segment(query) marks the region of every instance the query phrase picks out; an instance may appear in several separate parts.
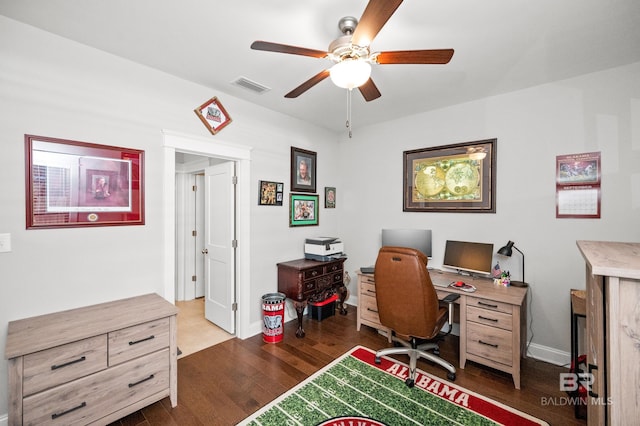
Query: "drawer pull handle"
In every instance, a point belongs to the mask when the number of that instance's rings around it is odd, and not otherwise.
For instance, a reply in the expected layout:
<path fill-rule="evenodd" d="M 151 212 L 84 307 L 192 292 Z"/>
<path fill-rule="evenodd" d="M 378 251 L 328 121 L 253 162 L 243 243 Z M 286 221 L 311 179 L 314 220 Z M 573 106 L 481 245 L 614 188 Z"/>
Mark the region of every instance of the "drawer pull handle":
<path fill-rule="evenodd" d="M 72 365 L 76 363 L 81 362 L 86 360 L 86 356 L 81 356 L 80 358 L 64 363 L 65 364 L 53 365 L 51 366 L 51 370 L 55 370 L 61 368 Z"/>
<path fill-rule="evenodd" d="M 481 340 L 477 341 L 481 344 L 489 346 L 494 348 L 498 348 L 498 345 L 497 344 L 493 344 L 485 342 L 484 342 Z"/>
<path fill-rule="evenodd" d="M 479 300 L 478 305 L 479 305 L 491 308 L 498 308 L 498 305 L 490 304 L 480 301 Z"/>
<path fill-rule="evenodd" d="M 131 388 L 136 386 L 144 382 L 145 382 L 154 378 L 154 376 L 152 373 L 150 376 L 140 380 L 137 382 L 128 384 L 128 387 Z"/>
<path fill-rule="evenodd" d="M 490 321 L 494 322 L 498 322 L 498 319 L 495 319 L 486 317 L 479 315 L 478 318 L 482 320 Z"/>
<path fill-rule="evenodd" d="M 376 292 L 377 291 L 373 290 L 367 289 L 369 290 L 365 290 L 369 293 L 371 293 L 375 294 Z"/>
<path fill-rule="evenodd" d="M 86 407 L 87 403 L 86 402 L 82 402 L 81 404 L 77 406 L 67 410 L 60 413 L 55 413 L 51 415 L 52 420 L 54 420 L 65 415 L 82 408 Z"/>
<path fill-rule="evenodd" d="M 371 312 L 378 313 L 378 311 L 370 308 L 367 308 L 367 310 Z"/>
<path fill-rule="evenodd" d="M 156 336 L 152 335 L 148 337 L 135 341 L 131 341 L 130 340 L 129 345 L 133 345 L 144 342 L 150 340 L 154 339 L 155 337 Z"/>
<path fill-rule="evenodd" d="M 317 271 L 312 271 L 312 274 L 311 275 L 315 277 L 316 275 L 317 277 L 318 273 Z"/>

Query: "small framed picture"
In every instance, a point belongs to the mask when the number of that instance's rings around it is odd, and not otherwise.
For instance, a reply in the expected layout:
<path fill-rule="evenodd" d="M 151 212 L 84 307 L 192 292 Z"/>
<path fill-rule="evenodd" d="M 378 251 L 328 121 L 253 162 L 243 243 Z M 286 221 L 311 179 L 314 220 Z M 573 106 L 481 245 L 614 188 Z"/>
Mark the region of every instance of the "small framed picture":
<path fill-rule="evenodd" d="M 290 220 L 289 227 L 301 226 L 311 226 L 319 224 L 319 196 L 316 194 L 290 194 L 290 210 L 289 214 Z"/>
<path fill-rule="evenodd" d="M 325 208 L 335 208 L 336 204 L 336 188 L 334 187 L 325 187 Z"/>
<path fill-rule="evenodd" d="M 283 202 L 283 183 L 278 182 L 266 181 L 259 180 L 259 205 L 269 205 L 282 206 Z"/>
<path fill-rule="evenodd" d="M 316 192 L 316 182 L 317 156 L 316 152 L 304 150 L 296 147 L 291 147 L 291 190 L 299 192 Z"/>
<path fill-rule="evenodd" d="M 214 135 L 223 128 L 229 124 L 232 120 L 228 113 L 222 105 L 217 97 L 213 97 L 194 110 L 197 115 L 210 132 Z"/>

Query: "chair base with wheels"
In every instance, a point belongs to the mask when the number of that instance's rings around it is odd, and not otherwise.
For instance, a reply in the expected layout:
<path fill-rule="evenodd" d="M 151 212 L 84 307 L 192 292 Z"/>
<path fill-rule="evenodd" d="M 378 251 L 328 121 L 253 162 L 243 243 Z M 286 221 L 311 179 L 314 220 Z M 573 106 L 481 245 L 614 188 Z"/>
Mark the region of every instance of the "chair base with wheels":
<path fill-rule="evenodd" d="M 409 364 L 409 377 L 405 380 L 405 384 L 409 387 L 413 387 L 415 383 L 415 375 L 418 358 L 426 359 L 443 367 L 448 371 L 447 376 L 449 380 L 454 381 L 456 377 L 456 369 L 452 364 L 438 356 L 439 348 L 437 343 L 433 342 L 429 342 L 421 344 L 417 343 L 417 339 L 412 338 L 410 342 L 392 337 L 393 342 L 400 344 L 402 347 L 387 348 L 377 351 L 375 358 L 375 363 L 380 364 L 382 356 L 397 354 L 404 354 L 408 355 L 410 359 Z M 436 353 L 426 352 L 432 350 Z"/>

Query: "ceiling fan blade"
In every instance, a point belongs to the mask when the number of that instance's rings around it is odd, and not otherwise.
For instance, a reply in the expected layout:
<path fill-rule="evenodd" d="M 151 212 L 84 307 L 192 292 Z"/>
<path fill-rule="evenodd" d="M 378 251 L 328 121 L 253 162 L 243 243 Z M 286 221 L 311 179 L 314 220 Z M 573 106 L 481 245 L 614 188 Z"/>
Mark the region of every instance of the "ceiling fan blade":
<path fill-rule="evenodd" d="M 369 78 L 366 83 L 365 83 L 359 87 L 360 92 L 364 98 L 367 102 L 380 98 L 381 94 L 377 87 L 371 78 Z"/>
<path fill-rule="evenodd" d="M 370 0 L 367 5 L 352 36 L 352 44 L 359 46 L 369 46 L 378 33 L 400 5 L 403 0 Z"/>
<path fill-rule="evenodd" d="M 376 58 L 376 62 L 380 64 L 445 64 L 450 61 L 454 53 L 454 49 L 437 49 L 435 50 L 422 50 L 400 51 L 380 52 Z"/>
<path fill-rule="evenodd" d="M 329 76 L 329 69 L 322 71 L 300 85 L 285 95 L 285 98 L 295 98 L 302 94 Z"/>
<path fill-rule="evenodd" d="M 300 47 L 281 44 L 263 41 L 254 41 L 251 45 L 251 49 L 256 50 L 275 52 L 298 55 L 307 56 L 318 58 L 322 58 L 326 56 L 328 52 L 311 49 Z"/>

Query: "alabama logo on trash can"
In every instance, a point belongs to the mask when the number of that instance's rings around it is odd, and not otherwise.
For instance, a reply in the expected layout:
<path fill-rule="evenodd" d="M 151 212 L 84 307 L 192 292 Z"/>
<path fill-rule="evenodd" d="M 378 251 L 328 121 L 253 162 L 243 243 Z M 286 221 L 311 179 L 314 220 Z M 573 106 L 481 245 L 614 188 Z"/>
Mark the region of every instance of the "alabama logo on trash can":
<path fill-rule="evenodd" d="M 263 301 L 262 305 L 263 311 L 263 340 L 268 343 L 276 343 L 282 340 L 284 329 L 284 305 L 285 295 L 281 293 L 273 293 L 262 296 Z"/>

